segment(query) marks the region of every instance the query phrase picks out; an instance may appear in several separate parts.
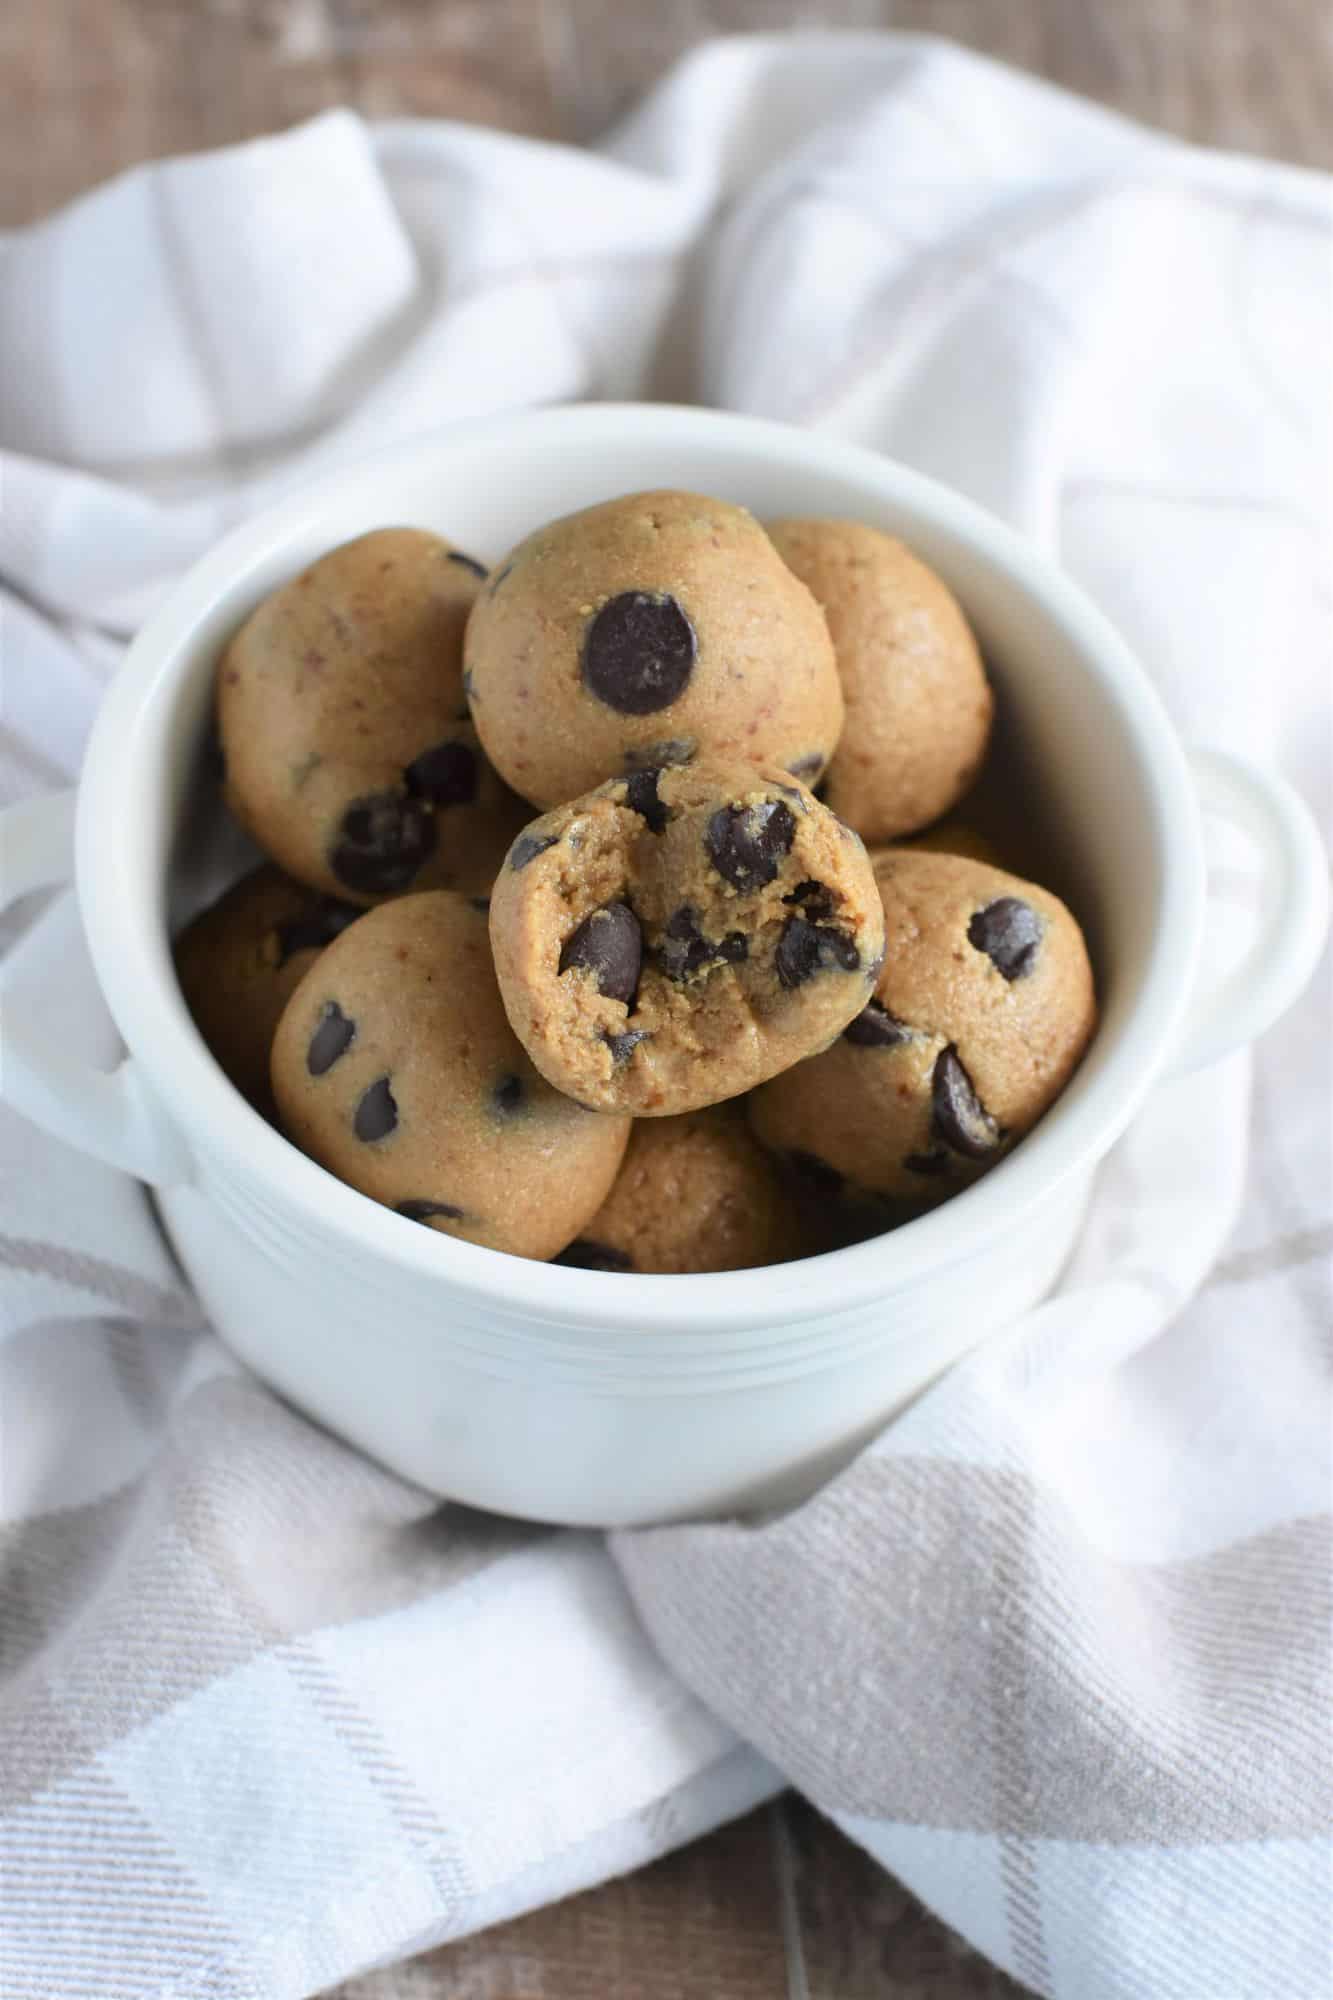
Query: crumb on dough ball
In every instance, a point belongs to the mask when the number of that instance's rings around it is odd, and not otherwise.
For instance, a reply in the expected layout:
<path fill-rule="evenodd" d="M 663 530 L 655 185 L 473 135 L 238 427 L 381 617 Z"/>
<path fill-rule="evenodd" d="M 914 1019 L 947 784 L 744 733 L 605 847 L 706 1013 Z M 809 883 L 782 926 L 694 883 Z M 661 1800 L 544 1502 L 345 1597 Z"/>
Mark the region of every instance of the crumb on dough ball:
<path fill-rule="evenodd" d="M 218 664 L 217 716 L 227 803 L 249 833 L 291 876 L 362 905 L 415 888 L 447 887 L 484 892 L 526 811 L 487 763 L 478 743 L 461 683 L 466 619 L 485 573 L 481 565 L 437 535 L 414 528 L 384 528 L 338 546 L 264 599 L 235 635 Z"/>
<path fill-rule="evenodd" d="M 601 1207 L 620 1165 L 630 1130 L 628 1118 L 599 1116 L 558 1093 L 533 1068 L 505 1019 L 490 954 L 485 900 L 427 891 L 388 902 L 367 913 L 316 962 L 288 1001 L 273 1043 L 272 1080 L 283 1128 L 302 1149 L 342 1180 L 411 1221 L 500 1251 L 545 1260 L 565 1246 Z"/>
<path fill-rule="evenodd" d="M 1080 927 L 1063 903 L 1046 889 L 962 857 L 896 848 L 879 855 L 874 866 L 886 917 L 885 959 L 872 999 L 831 1048 L 766 1083 L 748 1103 L 752 1126 L 765 1145 L 825 1174 L 830 1191 L 855 1190 L 906 1202 L 936 1203 L 989 1169 L 1032 1127 L 1064 1088 L 1087 1047 L 1097 1021 L 1092 974 Z"/>
<path fill-rule="evenodd" d="M 747 510 L 705 496 L 667 491 L 625 496 L 556 520 L 527 538 L 497 568 L 470 616 L 466 644 L 467 686 L 473 716 L 487 755 L 512 787 L 539 807 L 580 796 L 606 779 L 699 756 L 756 761 L 790 770 L 811 785 L 817 782 L 838 740 L 844 709 L 828 629 L 818 606 Z"/>
<path fill-rule="evenodd" d="M 768 531 L 784 561 L 809 588 L 826 613 L 847 709 L 843 737 L 829 768 L 821 796 L 871 844 L 906 835 L 945 814 L 971 785 L 987 750 L 994 702 L 973 635 L 955 598 L 936 575 L 899 541 L 865 524 L 844 520 L 788 519 L 773 522 Z"/>
<path fill-rule="evenodd" d="M 311 890 L 267 864 L 241 878 L 182 931 L 173 945 L 177 977 L 188 1009 L 211 1054 L 237 1089 L 267 1118 L 276 1116 L 269 1081 L 270 1052 L 275 1029 L 287 1000 L 320 952 L 362 913 L 356 906 Z"/>
<path fill-rule="evenodd" d="M 543 1075 L 583 1103 L 642 1116 L 671 1116 L 725 1100 L 829 1043 L 860 1010 L 873 987 L 882 951 L 882 910 L 871 866 L 860 839 L 783 770 L 703 761 L 619 778 L 533 822 L 517 839 L 492 894 L 491 932 L 500 987 L 513 1028 Z"/>
<path fill-rule="evenodd" d="M 803 1254 L 799 1213 L 770 1155 L 754 1141 L 739 1105 L 725 1104 L 682 1116 L 637 1121 L 621 1169 L 607 1201 L 556 1262 L 587 1269 L 650 1273 L 711 1273 L 758 1267 L 790 1260 Z"/>

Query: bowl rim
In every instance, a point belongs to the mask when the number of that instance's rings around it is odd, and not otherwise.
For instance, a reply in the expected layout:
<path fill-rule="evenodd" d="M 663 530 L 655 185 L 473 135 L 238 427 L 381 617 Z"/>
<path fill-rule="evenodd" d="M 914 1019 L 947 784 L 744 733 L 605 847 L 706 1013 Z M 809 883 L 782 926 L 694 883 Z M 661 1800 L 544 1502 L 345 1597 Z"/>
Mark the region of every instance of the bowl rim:
<path fill-rule="evenodd" d="M 1049 557 L 975 502 L 873 450 L 762 418 L 677 405 L 601 403 L 553 406 L 476 419 L 341 463 L 291 491 L 232 530 L 190 568 L 135 637 L 96 718 L 80 783 L 76 827 L 76 880 L 90 952 L 107 1004 L 153 1096 L 195 1152 L 217 1159 L 363 1253 L 518 1317 L 521 1337 L 560 1343 L 562 1331 L 627 1333 L 647 1356 L 643 1336 L 666 1334 L 683 1357 L 713 1330 L 757 1343 L 804 1320 L 829 1320 L 928 1281 L 933 1272 L 974 1258 L 1074 1174 L 1089 1171 L 1124 1129 L 1156 1079 L 1178 1033 L 1191 990 L 1203 919 L 1204 865 L 1198 813 L 1185 756 L 1156 690 L 1113 625 Z M 487 444 L 663 444 L 668 426 L 672 448 L 729 446 L 755 458 L 811 467 L 860 487 L 961 544 L 1066 637 L 1120 713 L 1156 811 L 1161 877 L 1160 919 L 1140 981 L 1115 1040 L 1084 1089 L 1072 1088 L 1003 1164 L 940 1207 L 887 1235 L 790 1264 L 717 1274 L 606 1274 L 533 1262 L 423 1229 L 344 1184 L 304 1155 L 248 1105 L 209 1056 L 176 988 L 168 939 L 141 890 L 150 853 L 147 815 L 124 810 L 138 759 L 163 747 L 176 693 L 202 623 L 236 599 L 273 545 L 316 533 L 321 519 L 367 477 L 386 480 L 435 456 Z"/>

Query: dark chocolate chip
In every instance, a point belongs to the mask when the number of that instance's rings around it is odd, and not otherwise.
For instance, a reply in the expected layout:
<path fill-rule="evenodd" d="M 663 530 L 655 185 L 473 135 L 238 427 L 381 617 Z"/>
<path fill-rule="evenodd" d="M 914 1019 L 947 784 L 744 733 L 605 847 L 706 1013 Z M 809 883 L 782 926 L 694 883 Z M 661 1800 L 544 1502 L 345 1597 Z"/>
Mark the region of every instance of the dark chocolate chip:
<path fill-rule="evenodd" d="M 596 613 L 587 630 L 582 661 L 583 681 L 595 697 L 620 714 L 643 715 L 669 707 L 682 693 L 692 675 L 698 642 L 692 624 L 678 603 L 668 595 L 629 590 L 612 598 Z"/>
<path fill-rule="evenodd" d="M 658 795 L 658 784 L 661 774 L 660 767 L 635 772 L 627 779 L 625 803 L 629 808 L 642 816 L 653 834 L 663 833 L 668 822 L 667 808 Z"/>
<path fill-rule="evenodd" d="M 904 1158 L 903 1165 L 906 1170 L 925 1177 L 939 1177 L 948 1173 L 950 1169 L 950 1162 L 947 1154 L 942 1149 L 926 1153 L 913 1153 Z"/>
<path fill-rule="evenodd" d="M 411 1221 L 424 1223 L 437 1216 L 449 1219 L 464 1219 L 464 1210 L 452 1204 L 426 1199 L 408 1199 L 396 1205 L 395 1212 Z"/>
<path fill-rule="evenodd" d="M 1002 1141 L 1000 1128 L 978 1099 L 972 1082 L 954 1047 L 950 1044 L 937 1057 L 932 1074 L 932 1129 L 936 1137 L 955 1152 L 973 1161 L 990 1157 Z"/>
<path fill-rule="evenodd" d="M 1037 959 L 1043 926 L 1037 913 L 1026 901 L 1005 895 L 975 912 L 969 923 L 967 933 L 970 944 L 987 956 L 1006 980 L 1012 982 L 1031 973 Z"/>
<path fill-rule="evenodd" d="M 539 855 L 558 843 L 559 835 L 541 835 L 525 832 L 517 837 L 509 851 L 509 866 L 515 872 L 520 871 Z"/>
<path fill-rule="evenodd" d="M 331 1001 L 325 1003 L 307 1049 L 307 1069 L 312 1076 L 323 1076 L 345 1052 L 354 1039 L 357 1031 L 355 1021 L 344 1015 L 337 1002 Z"/>
<path fill-rule="evenodd" d="M 476 799 L 478 787 L 478 760 L 475 752 L 468 744 L 457 741 L 446 741 L 422 753 L 406 768 L 405 777 L 409 793 L 443 807 L 470 803 Z"/>
<path fill-rule="evenodd" d="M 473 671 L 469 668 L 465 668 L 462 675 L 462 686 L 464 695 L 469 705 L 476 705 L 478 698 L 476 692 Z"/>
<path fill-rule="evenodd" d="M 634 1269 L 632 1259 L 624 1252 L 593 1240 L 579 1238 L 550 1261 L 567 1268 L 617 1272 L 628 1272 Z"/>
<path fill-rule="evenodd" d="M 714 963 L 742 963 L 748 958 L 748 941 L 742 933 L 733 931 L 720 940 L 710 940 L 700 930 L 693 906 L 683 905 L 675 911 L 667 924 L 662 944 L 658 948 L 658 956 L 663 972 L 674 981 L 682 981 Z"/>
<path fill-rule="evenodd" d="M 751 893 L 776 879 L 783 859 L 790 850 L 795 832 L 795 823 L 790 809 L 779 801 L 764 800 L 756 804 L 724 806 L 711 815 L 704 836 L 704 846 L 715 869 L 732 886 L 742 893 Z"/>
<path fill-rule="evenodd" d="M 804 782 L 817 777 L 824 767 L 827 758 L 821 753 L 808 753 L 786 767 L 789 774 Z"/>
<path fill-rule="evenodd" d="M 561 974 L 572 968 L 585 968 L 594 974 L 600 994 L 631 1006 L 637 989 L 642 960 L 642 934 L 637 918 L 627 904 L 617 901 L 595 911 L 580 923 L 562 947 L 558 969 Z"/>
<path fill-rule="evenodd" d="M 791 917 L 785 924 L 775 951 L 775 966 L 780 985 L 788 989 L 798 987 L 819 972 L 832 969 L 854 971 L 860 966 L 860 959 L 854 940 L 846 933 L 835 928 L 812 925 L 801 917 Z"/>
<path fill-rule="evenodd" d="M 488 573 L 486 566 L 470 556 L 458 550 L 449 550 L 448 555 L 449 560 L 467 569 L 477 577 L 483 580 L 487 577 Z"/>
<path fill-rule="evenodd" d="M 792 1150 L 785 1156 L 792 1171 L 813 1190 L 823 1195 L 832 1196 L 840 1193 L 844 1185 L 844 1176 L 818 1156 L 803 1150 Z"/>
<path fill-rule="evenodd" d="M 521 1076 L 510 1072 L 500 1079 L 492 1093 L 492 1102 L 497 1112 L 503 1116 L 512 1115 L 523 1108 L 525 1100 L 525 1087 Z"/>
<path fill-rule="evenodd" d="M 350 889 L 370 895 L 391 895 L 406 889 L 436 848 L 437 832 L 434 817 L 426 804 L 401 792 L 384 792 L 357 799 L 344 811 L 329 860 L 332 873 Z"/>
<path fill-rule="evenodd" d="M 806 916 L 812 920 L 830 918 L 843 899 L 840 893 L 829 886 L 814 880 L 805 880 L 798 884 L 795 890 L 783 897 L 784 904 L 800 907 Z"/>
<path fill-rule="evenodd" d="M 470 907 L 475 911 L 488 916 L 490 909 L 490 897 L 481 896 L 468 899 Z"/>
<path fill-rule="evenodd" d="M 608 1033 L 603 1031 L 602 1038 L 612 1054 L 614 1065 L 619 1067 L 628 1061 L 639 1044 L 649 1038 L 649 1031 L 642 1029 L 628 1029 L 619 1033 Z"/>
<path fill-rule="evenodd" d="M 623 752 L 623 765 L 627 772 L 650 768 L 678 767 L 691 761 L 699 747 L 695 737 L 678 737 L 630 747 Z"/>
<path fill-rule="evenodd" d="M 844 1031 L 844 1039 L 858 1046 L 881 1048 L 898 1046 L 913 1040 L 913 1031 L 873 999 Z"/>
<path fill-rule="evenodd" d="M 361 1097 L 354 1115 L 354 1130 L 357 1138 L 365 1143 L 374 1143 L 384 1138 L 395 1129 L 398 1123 L 398 1108 L 390 1087 L 388 1075 L 379 1078 L 367 1088 Z"/>
<path fill-rule="evenodd" d="M 284 966 L 293 955 L 306 950 L 321 950 L 363 913 L 361 909 L 332 897 L 319 897 L 303 914 L 276 925 L 275 933 L 279 954 L 278 967 Z"/>
<path fill-rule="evenodd" d="M 505 563 L 501 569 L 493 575 L 489 585 L 488 595 L 494 596 L 513 571 L 514 565 L 513 560 Z"/>

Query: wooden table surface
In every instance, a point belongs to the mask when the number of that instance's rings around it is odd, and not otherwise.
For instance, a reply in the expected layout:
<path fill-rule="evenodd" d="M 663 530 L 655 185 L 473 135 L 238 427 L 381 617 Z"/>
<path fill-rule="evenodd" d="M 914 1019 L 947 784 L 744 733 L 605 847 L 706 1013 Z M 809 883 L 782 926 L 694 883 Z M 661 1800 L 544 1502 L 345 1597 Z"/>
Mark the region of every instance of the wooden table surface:
<path fill-rule="evenodd" d="M 238 0 L 11 0 L 0 8 L 0 226 L 25 222 L 133 161 L 262 133 L 344 101 L 370 114 L 447 115 L 580 142 L 594 138 L 676 55 L 711 33 L 797 26 L 914 28 L 945 34 L 1195 139 L 1319 165 L 1333 165 L 1333 107 L 1329 103 L 1330 13 L 1321 0 L 789 0 Z M 806 1806 L 789 1797 L 632 1877 L 340 1990 L 339 2000 L 965 2000 L 998 2000 L 1021 1990 L 981 1961 Z"/>

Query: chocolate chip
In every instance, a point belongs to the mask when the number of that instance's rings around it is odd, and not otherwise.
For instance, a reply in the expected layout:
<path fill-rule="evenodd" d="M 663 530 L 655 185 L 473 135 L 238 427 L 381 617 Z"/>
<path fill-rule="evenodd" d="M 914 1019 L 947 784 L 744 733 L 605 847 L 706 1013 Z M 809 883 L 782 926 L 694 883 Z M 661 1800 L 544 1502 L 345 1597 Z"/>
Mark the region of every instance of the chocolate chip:
<path fill-rule="evenodd" d="M 708 940 L 699 927 L 696 913 L 692 906 L 683 905 L 674 912 L 668 923 L 657 954 L 663 971 L 673 981 L 682 981 L 715 962 L 742 963 L 748 958 L 748 941 L 742 933 L 733 931 L 720 940 Z"/>
<path fill-rule="evenodd" d="M 337 839 L 329 855 L 330 869 L 339 880 L 355 891 L 370 895 L 391 895 L 406 889 L 436 848 L 437 832 L 433 815 L 424 803 L 401 792 L 384 792 L 357 799 L 343 812 Z"/>
<path fill-rule="evenodd" d="M 785 904 L 802 908 L 805 915 L 812 920 L 831 917 L 843 900 L 841 894 L 829 886 L 814 880 L 805 880 L 797 885 L 796 889 L 782 899 Z"/>
<path fill-rule="evenodd" d="M 649 1031 L 641 1029 L 628 1029 L 614 1034 L 603 1031 L 602 1038 L 609 1049 L 616 1067 L 621 1067 L 628 1061 L 639 1044 L 649 1038 Z"/>
<path fill-rule="evenodd" d="M 804 782 L 816 778 L 823 769 L 826 759 L 822 753 L 813 752 L 805 755 L 786 767 L 789 774 Z"/>
<path fill-rule="evenodd" d="M 449 1219 L 464 1219 L 464 1210 L 452 1204 L 425 1199 L 409 1199 L 396 1204 L 395 1212 L 411 1221 L 424 1223 L 437 1216 Z"/>
<path fill-rule="evenodd" d="M 648 714 L 670 706 L 687 686 L 695 663 L 697 640 L 693 626 L 679 604 L 669 595 L 630 590 L 611 598 L 592 619 L 585 638 L 582 666 L 583 681 L 593 695 L 620 714 Z"/>
<path fill-rule="evenodd" d="M 337 1002 L 331 1001 L 325 1003 L 307 1049 L 307 1069 L 312 1076 L 323 1076 L 346 1051 L 354 1039 L 357 1031 L 355 1021 L 344 1015 Z"/>
<path fill-rule="evenodd" d="M 913 1039 L 913 1031 L 873 999 L 844 1031 L 844 1039 L 858 1046 L 882 1048 L 901 1045 Z"/>
<path fill-rule="evenodd" d="M 551 1261 L 567 1268 L 629 1273 L 634 1268 L 632 1259 L 624 1252 L 593 1240 L 579 1238 Z"/>
<path fill-rule="evenodd" d="M 486 566 L 470 556 L 458 550 L 450 550 L 447 555 L 449 560 L 465 568 L 480 579 L 484 580 L 488 574 Z"/>
<path fill-rule="evenodd" d="M 509 866 L 515 872 L 522 870 L 536 857 L 558 843 L 559 835 L 540 835 L 524 832 L 517 837 L 509 851 Z"/>
<path fill-rule="evenodd" d="M 497 1112 L 503 1116 L 510 1116 L 524 1107 L 525 1089 L 522 1077 L 517 1074 L 510 1073 L 501 1078 L 492 1092 L 492 1102 Z"/>
<path fill-rule="evenodd" d="M 755 804 L 726 806 L 713 813 L 704 832 L 704 845 L 714 867 L 728 883 L 742 893 L 751 893 L 776 879 L 784 856 L 790 851 L 795 832 L 795 821 L 788 807 L 778 801 L 765 800 Z"/>
<path fill-rule="evenodd" d="M 976 911 L 969 923 L 967 933 L 970 944 L 987 956 L 1006 980 L 1012 982 L 1031 973 L 1036 962 L 1043 930 L 1041 919 L 1029 904 L 1016 897 L 1004 896 Z"/>
<path fill-rule="evenodd" d="M 840 1193 L 844 1185 L 844 1176 L 818 1156 L 803 1150 L 792 1150 L 785 1156 L 792 1171 L 814 1191 L 827 1196 L 832 1196 Z"/>
<path fill-rule="evenodd" d="M 478 760 L 475 752 L 467 743 L 448 740 L 423 752 L 406 767 L 405 777 L 409 793 L 443 807 L 470 803 L 476 799 L 478 787 Z"/>
<path fill-rule="evenodd" d="M 513 560 L 505 563 L 501 569 L 493 576 L 489 585 L 488 595 L 493 597 L 512 572 L 514 567 Z"/>
<path fill-rule="evenodd" d="M 617 901 L 595 911 L 581 923 L 563 944 L 558 965 L 561 975 L 571 968 L 585 968 L 594 974 L 600 994 L 631 1006 L 637 989 L 642 959 L 642 933 L 637 919 L 627 904 Z"/>
<path fill-rule="evenodd" d="M 476 705 L 478 698 L 475 686 L 474 676 L 471 667 L 466 667 L 462 675 L 462 686 L 464 695 L 469 705 Z"/>
<path fill-rule="evenodd" d="M 668 822 L 667 808 L 658 796 L 658 784 L 661 774 L 660 767 L 635 772 L 627 779 L 625 803 L 629 808 L 642 816 L 653 833 L 659 834 L 664 831 Z"/>
<path fill-rule="evenodd" d="M 788 989 L 798 987 L 819 972 L 832 969 L 852 971 L 859 967 L 860 957 L 853 939 L 843 931 L 830 927 L 814 926 L 801 917 L 791 917 L 785 924 L 775 951 L 775 966 L 780 985 Z"/>
<path fill-rule="evenodd" d="M 937 1177 L 947 1174 L 950 1169 L 950 1160 L 945 1152 L 938 1150 L 927 1153 L 913 1153 L 904 1158 L 903 1165 L 906 1170 L 927 1177 Z"/>
<path fill-rule="evenodd" d="M 275 933 L 279 954 L 278 965 L 283 967 L 296 953 L 308 950 L 321 950 L 363 913 L 361 909 L 326 895 L 317 899 L 306 912 L 275 926 Z"/>
<path fill-rule="evenodd" d="M 354 1130 L 357 1138 L 365 1143 L 374 1143 L 384 1138 L 395 1129 L 398 1123 L 398 1108 L 390 1087 L 388 1075 L 379 1078 L 367 1088 L 361 1097 L 354 1115 Z"/>
<path fill-rule="evenodd" d="M 999 1147 L 1001 1139 L 1000 1127 L 978 1100 L 973 1084 L 954 1047 L 950 1044 L 937 1057 L 932 1074 L 932 1128 L 936 1136 L 956 1153 L 973 1160 L 984 1160 Z"/>
<path fill-rule="evenodd" d="M 630 747 L 623 752 L 623 764 L 626 771 L 634 771 L 649 768 L 676 767 L 690 762 L 699 747 L 695 737 L 678 737 Z"/>

